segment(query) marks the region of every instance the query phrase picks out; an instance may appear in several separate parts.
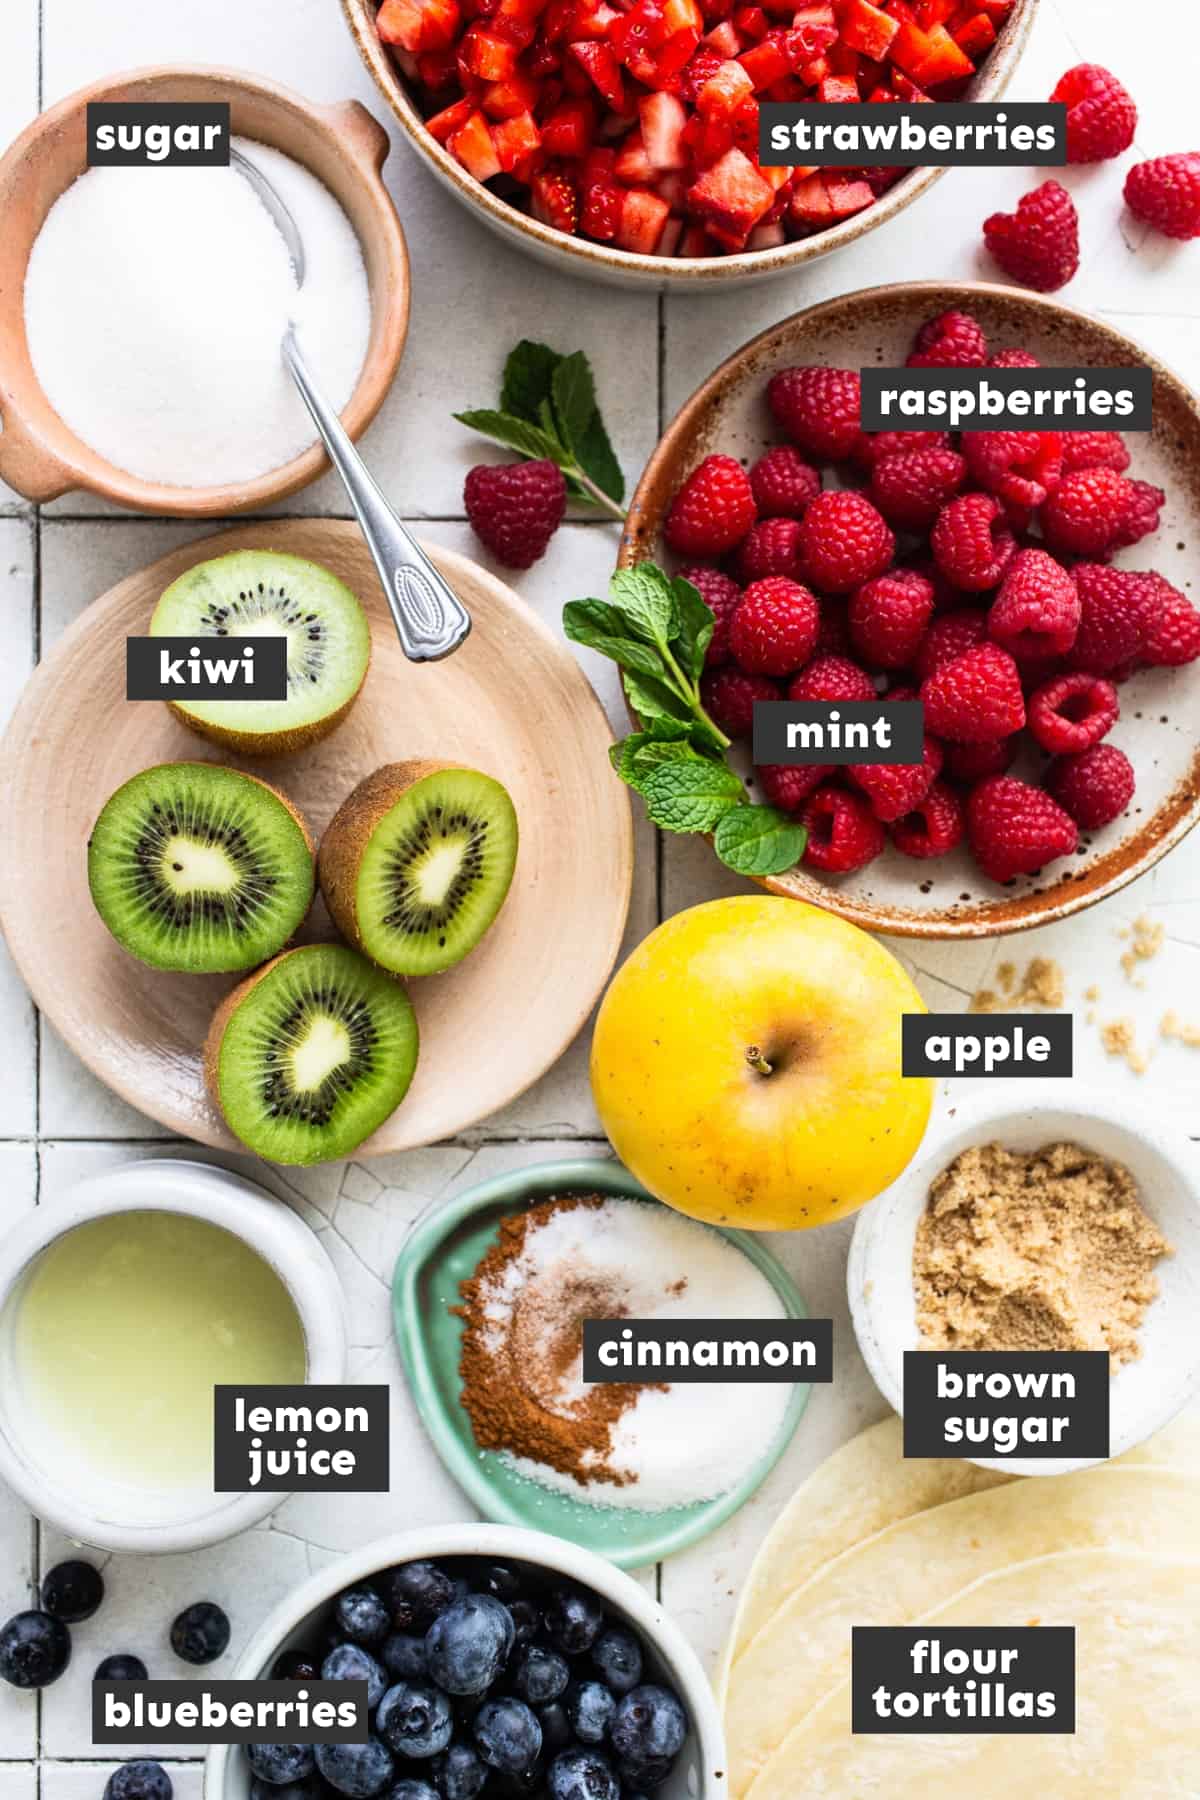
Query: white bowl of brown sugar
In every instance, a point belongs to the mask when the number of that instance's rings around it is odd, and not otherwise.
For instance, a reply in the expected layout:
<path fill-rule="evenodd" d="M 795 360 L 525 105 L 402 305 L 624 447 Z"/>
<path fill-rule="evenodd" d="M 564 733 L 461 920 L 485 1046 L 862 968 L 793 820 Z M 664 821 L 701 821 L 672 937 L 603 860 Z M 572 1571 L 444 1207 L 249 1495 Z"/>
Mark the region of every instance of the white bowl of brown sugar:
<path fill-rule="evenodd" d="M 1163 1428 L 1200 1390 L 1200 1151 L 1174 1124 L 1145 1107 L 1074 1081 L 1002 1082 L 995 1093 L 948 1104 L 931 1127 L 920 1155 L 895 1185 L 859 1214 L 847 1269 L 849 1301 L 859 1347 L 878 1388 L 897 1412 L 904 1412 L 904 1354 L 914 1350 L 996 1352 L 1107 1351 L 1111 1362 L 1109 1456 L 1121 1455 Z M 1019 1429 L 1007 1454 L 969 1456 L 981 1466 L 1014 1475 L 1060 1475 L 1103 1458 L 1025 1454 Z M 974 1409 L 965 1400 L 964 1426 Z"/>

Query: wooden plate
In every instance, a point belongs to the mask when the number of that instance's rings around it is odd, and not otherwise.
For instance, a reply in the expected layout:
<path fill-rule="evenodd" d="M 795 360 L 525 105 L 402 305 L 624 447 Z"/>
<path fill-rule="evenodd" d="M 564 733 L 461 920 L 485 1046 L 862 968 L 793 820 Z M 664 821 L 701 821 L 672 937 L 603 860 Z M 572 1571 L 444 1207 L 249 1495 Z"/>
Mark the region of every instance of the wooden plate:
<path fill-rule="evenodd" d="M 664 560 L 661 526 L 674 493 L 704 456 L 719 451 L 750 462 L 779 437 L 768 415 L 765 386 L 776 370 L 811 363 L 855 368 L 902 365 L 922 321 L 953 307 L 977 317 L 993 347 L 1020 346 L 1046 364 L 1066 367 L 1151 366 L 1154 382 L 1153 432 L 1128 434 L 1132 476 L 1158 484 L 1167 494 L 1158 532 L 1115 557 L 1121 566 L 1156 569 L 1193 597 L 1197 551 L 1200 547 L 1200 404 L 1179 378 L 1109 325 L 1028 291 L 982 283 L 912 283 L 857 291 L 811 307 L 766 330 L 727 359 L 681 408 L 646 467 L 629 510 L 620 553 L 622 567 L 647 557 Z M 1121 716 L 1110 738 L 1131 757 L 1138 786 L 1127 813 L 1101 831 L 1082 834 L 1077 856 L 1001 887 L 984 878 L 964 848 L 931 863 L 914 861 L 890 849 L 863 870 L 842 878 L 825 878 L 801 868 L 760 882 L 771 891 L 819 904 L 867 930 L 922 938 L 985 937 L 1037 926 L 1068 916 L 1113 893 L 1153 866 L 1200 819 L 1200 762 L 1196 726 L 1200 665 L 1142 671 L 1120 687 Z M 1014 774 L 1036 776 L 1037 759 L 1017 762 Z"/>
<path fill-rule="evenodd" d="M 599 703 L 572 655 L 507 587 L 460 555 L 425 546 L 473 615 L 474 628 L 463 649 L 442 663 L 411 665 L 402 654 L 367 550 L 353 524 L 324 520 L 246 526 L 190 545 L 119 583 L 78 618 L 31 678 L 0 749 L 0 918 L 11 952 L 37 1003 L 78 1056 L 124 1099 L 171 1130 L 217 1148 L 238 1149 L 206 1094 L 199 1051 L 212 1013 L 234 978 L 161 974 L 139 964 L 112 940 L 90 904 L 84 845 L 107 795 L 136 771 L 167 760 L 220 760 L 267 776 L 301 808 L 318 836 L 349 790 L 378 764 L 414 756 L 434 756 L 478 767 L 505 782 L 516 805 L 522 838 L 513 886 L 498 919 L 481 944 L 456 970 L 409 985 L 422 1030 L 420 1064 L 406 1101 L 355 1156 L 379 1155 L 440 1140 L 470 1127 L 521 1093 L 554 1062 L 582 1026 L 616 959 L 625 922 L 632 878 L 632 824 L 626 794 L 612 778 L 607 751 L 612 734 Z M 246 548 L 278 548 L 326 564 L 360 596 L 372 624 L 374 657 L 363 692 L 344 724 L 326 741 L 293 757 L 240 762 L 180 725 L 164 704 L 125 701 L 125 639 L 144 632 L 165 585 L 206 557 Z M 307 940 L 335 935 L 320 903 L 302 933 Z"/>

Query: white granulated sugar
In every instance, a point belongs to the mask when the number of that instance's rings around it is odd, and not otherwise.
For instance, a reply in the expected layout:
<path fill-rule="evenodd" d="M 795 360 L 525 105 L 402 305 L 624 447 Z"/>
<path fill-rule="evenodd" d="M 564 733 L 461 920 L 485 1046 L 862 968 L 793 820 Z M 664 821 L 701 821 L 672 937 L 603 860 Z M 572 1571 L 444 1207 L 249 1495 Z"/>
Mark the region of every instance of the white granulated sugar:
<path fill-rule="evenodd" d="M 338 202 L 311 172 L 271 147 L 234 139 L 277 189 L 299 226 L 306 253 L 306 280 L 300 294 L 282 236 L 248 181 L 233 167 L 97 167 L 83 173 L 52 207 L 31 251 L 24 292 L 26 334 L 34 371 L 51 405 L 76 435 L 112 464 L 142 480 L 182 487 L 211 487 L 253 480 L 294 459 L 314 442 L 313 425 L 281 361 L 280 343 L 290 316 L 317 380 L 335 407 L 344 408 L 359 378 L 370 334 L 370 298 L 358 237 Z"/>

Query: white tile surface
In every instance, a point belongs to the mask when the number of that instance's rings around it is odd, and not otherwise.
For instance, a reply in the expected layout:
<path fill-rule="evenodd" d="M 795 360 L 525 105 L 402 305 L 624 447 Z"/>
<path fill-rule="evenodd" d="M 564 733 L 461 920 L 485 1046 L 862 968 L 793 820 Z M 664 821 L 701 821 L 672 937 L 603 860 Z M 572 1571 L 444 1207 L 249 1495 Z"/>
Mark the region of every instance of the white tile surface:
<path fill-rule="evenodd" d="M 6 652 L 0 660 L 0 731 L 6 724 L 34 661 L 35 595 L 35 526 L 31 516 L 0 518 L 0 609 L 6 624 Z M 5 946 L 0 939 L 0 1039 L 11 1048 L 6 1079 L 0 1083 L 0 1139 L 32 1136 L 37 1124 L 36 1067 L 36 1033 L 34 1009 Z"/>
<path fill-rule="evenodd" d="M 0 1484 L 0 1567 L 3 1571 L 4 1616 L 37 1604 L 36 1527 L 22 1501 Z M 9 1781 L 8 1788 L 0 1789 L 0 1800 L 33 1800 L 32 1794 L 17 1775 L 3 1770 L 3 1761 L 36 1756 L 38 1707 L 37 1694 L 20 1691 L 0 1682 L 0 1779 Z M 33 1208 L 37 1197 L 37 1152 L 31 1143 L 0 1143 L 0 1186 L 7 1218 L 14 1221 Z"/>

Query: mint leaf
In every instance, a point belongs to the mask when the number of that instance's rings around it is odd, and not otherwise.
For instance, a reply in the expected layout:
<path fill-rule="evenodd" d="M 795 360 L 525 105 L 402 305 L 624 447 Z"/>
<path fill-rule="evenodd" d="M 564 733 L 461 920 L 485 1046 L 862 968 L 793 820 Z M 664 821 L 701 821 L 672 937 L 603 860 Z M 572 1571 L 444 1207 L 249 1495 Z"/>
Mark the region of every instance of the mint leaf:
<path fill-rule="evenodd" d="M 680 577 L 671 583 L 678 617 L 678 640 L 677 659 L 692 681 L 698 681 L 704 666 L 705 655 L 715 629 L 714 615 L 694 585 Z"/>
<path fill-rule="evenodd" d="M 646 744 L 636 749 L 629 760 L 632 779 L 631 784 L 639 788 L 654 769 L 665 763 L 692 760 L 699 754 L 687 740 L 652 740 Z"/>
<path fill-rule="evenodd" d="M 562 455 L 562 449 L 558 442 L 534 424 L 504 412 L 488 409 L 476 409 L 453 415 L 458 421 L 533 460 L 548 459 L 558 463 Z"/>
<path fill-rule="evenodd" d="M 575 455 L 581 468 L 604 494 L 619 506 L 625 498 L 625 481 L 598 408 L 595 408 L 586 428 L 574 446 Z"/>
<path fill-rule="evenodd" d="M 663 681 L 630 671 L 624 674 L 624 686 L 629 703 L 643 726 L 650 727 L 658 720 L 677 721 L 689 726 L 695 722 L 695 716 L 688 702 Z"/>
<path fill-rule="evenodd" d="M 713 830 L 724 813 L 745 800 L 741 780 L 725 765 L 696 755 L 686 759 L 664 763 L 652 770 L 645 779 L 641 789 L 650 819 L 663 829 L 681 833 Z"/>
<path fill-rule="evenodd" d="M 569 449 L 577 456 L 579 443 L 587 429 L 596 410 L 594 379 L 587 358 L 580 350 L 561 359 L 552 373 L 551 396 L 559 433 Z"/>
<path fill-rule="evenodd" d="M 807 840 L 806 829 L 770 806 L 746 805 L 726 811 L 717 823 L 713 845 L 719 858 L 728 867 L 741 874 L 755 876 L 781 873 L 793 867 L 801 859 Z"/>
<path fill-rule="evenodd" d="M 545 344 L 523 339 L 514 347 L 505 364 L 500 400 L 500 411 L 536 424 L 541 403 L 550 398 L 554 373 L 561 359 L 558 353 Z"/>
<path fill-rule="evenodd" d="M 680 628 L 677 604 L 671 581 L 664 572 L 653 563 L 645 562 L 632 569 L 617 570 L 609 582 L 609 597 L 640 635 L 661 646 L 667 646 Z"/>
<path fill-rule="evenodd" d="M 626 618 L 617 608 L 599 600 L 587 599 L 568 603 L 563 610 L 563 627 L 566 636 L 572 641 L 591 648 L 609 657 L 627 669 L 650 677 L 665 678 L 666 669 L 660 654 L 652 645 L 629 636 Z"/>

